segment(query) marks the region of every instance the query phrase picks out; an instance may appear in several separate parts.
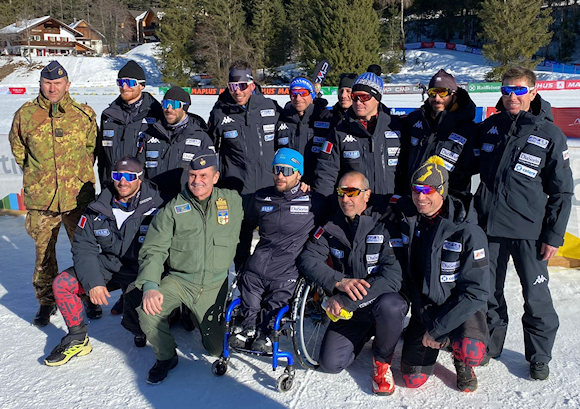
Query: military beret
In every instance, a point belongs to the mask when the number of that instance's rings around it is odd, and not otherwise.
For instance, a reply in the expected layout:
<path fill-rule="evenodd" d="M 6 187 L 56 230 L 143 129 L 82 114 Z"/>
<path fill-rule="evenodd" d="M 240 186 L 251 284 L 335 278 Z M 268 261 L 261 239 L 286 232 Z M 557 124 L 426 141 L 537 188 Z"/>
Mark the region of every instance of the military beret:
<path fill-rule="evenodd" d="M 217 167 L 218 165 L 217 156 L 215 152 L 209 149 L 204 149 L 196 153 L 195 153 L 190 163 L 190 168 L 193 170 L 199 170 L 207 168 L 211 166 Z"/>
<path fill-rule="evenodd" d="M 41 73 L 41 77 L 50 80 L 54 80 L 65 77 L 69 77 L 67 72 L 57 60 L 52 61 L 46 66 L 42 69 Z"/>

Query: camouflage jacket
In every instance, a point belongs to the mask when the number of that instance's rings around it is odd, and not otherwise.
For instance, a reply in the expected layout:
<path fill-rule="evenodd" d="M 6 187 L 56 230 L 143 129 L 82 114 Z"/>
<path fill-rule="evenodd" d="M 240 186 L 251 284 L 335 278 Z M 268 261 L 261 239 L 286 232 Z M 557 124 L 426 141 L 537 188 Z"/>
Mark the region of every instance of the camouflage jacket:
<path fill-rule="evenodd" d="M 54 110 L 51 103 L 41 94 L 35 99 L 24 104 L 15 114 L 9 137 L 13 155 L 23 171 L 24 204 L 29 209 L 62 212 L 70 211 L 78 206 L 85 206 L 94 199 L 94 186 L 95 178 L 93 169 L 97 130 L 95 111 L 87 105 L 76 102 L 67 93 Z"/>

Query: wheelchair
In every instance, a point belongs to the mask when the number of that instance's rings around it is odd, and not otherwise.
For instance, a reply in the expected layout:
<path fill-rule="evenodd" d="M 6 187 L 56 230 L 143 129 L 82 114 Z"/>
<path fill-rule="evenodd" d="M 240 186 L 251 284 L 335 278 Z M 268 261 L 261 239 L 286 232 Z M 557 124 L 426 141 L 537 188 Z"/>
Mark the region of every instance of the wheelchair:
<path fill-rule="evenodd" d="M 212 371 L 217 376 L 223 376 L 227 370 L 232 351 L 244 353 L 252 355 L 272 357 L 272 367 L 275 372 L 280 360 L 286 360 L 286 366 L 284 372 L 277 380 L 277 389 L 281 392 L 287 392 L 293 387 L 295 375 L 294 355 L 302 367 L 306 369 L 315 369 L 319 366 L 318 361 L 321 343 L 330 320 L 321 305 L 325 295 L 323 290 L 301 277 L 298 281 L 294 294 L 289 305 L 284 306 L 276 315 L 273 331 L 270 336 L 272 340 L 272 353 L 259 352 L 248 349 L 235 348 L 229 345 L 229 341 L 241 300 L 234 297 L 237 287 L 237 278 L 233 283 L 228 294 L 225 311 L 225 331 L 222 355 L 212 364 Z M 280 350 L 280 336 L 287 336 L 291 338 L 294 352 Z"/>

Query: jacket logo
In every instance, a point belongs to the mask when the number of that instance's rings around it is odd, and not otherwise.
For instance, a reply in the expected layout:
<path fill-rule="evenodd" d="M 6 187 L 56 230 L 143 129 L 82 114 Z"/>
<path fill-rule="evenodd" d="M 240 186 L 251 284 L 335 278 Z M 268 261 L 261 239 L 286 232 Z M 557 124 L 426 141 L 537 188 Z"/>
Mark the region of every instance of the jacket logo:
<path fill-rule="evenodd" d="M 460 262 L 458 261 L 450 262 L 442 261 L 441 264 L 441 269 L 445 271 L 453 271 L 457 269 L 460 265 Z"/>
<path fill-rule="evenodd" d="M 275 110 L 273 109 L 269 109 L 265 110 L 261 110 L 260 113 L 261 117 L 271 117 L 275 116 Z"/>
<path fill-rule="evenodd" d="M 390 247 L 394 248 L 398 248 L 403 247 L 403 239 L 401 238 L 393 238 L 389 240 L 389 243 Z"/>
<path fill-rule="evenodd" d="M 143 117 L 142 123 L 153 124 L 157 123 L 156 122 L 156 118 L 152 117 L 145 117 L 144 119 Z"/>
<path fill-rule="evenodd" d="M 110 231 L 107 229 L 97 229 L 99 230 L 94 230 L 94 235 L 97 237 L 106 237 L 110 235 Z"/>
<path fill-rule="evenodd" d="M 293 205 L 290 208 L 290 213 L 293 214 L 307 214 L 309 211 L 309 206 L 305 206 Z"/>
<path fill-rule="evenodd" d="M 474 260 L 479 260 L 485 258 L 485 249 L 483 248 L 475 250 L 474 251 Z"/>
<path fill-rule="evenodd" d="M 201 140 L 196 138 L 187 138 L 185 142 L 186 145 L 199 146 L 197 147 L 201 146 Z"/>
<path fill-rule="evenodd" d="M 236 130 L 232 130 L 230 131 L 226 131 L 224 134 L 224 138 L 227 139 L 234 139 L 238 137 L 238 131 Z"/>
<path fill-rule="evenodd" d="M 345 143 L 354 142 L 358 141 L 357 140 L 354 136 L 349 134 L 350 135 L 346 135 L 342 142 Z"/>
<path fill-rule="evenodd" d="M 104 137 L 114 137 L 115 131 L 113 130 L 103 130 L 102 133 Z"/>
<path fill-rule="evenodd" d="M 533 169 L 521 164 L 522 163 L 517 163 L 514 168 L 515 171 L 525 175 L 532 178 L 535 178 L 538 173 L 538 170 Z"/>
<path fill-rule="evenodd" d="M 444 241 L 443 248 L 445 250 L 451 251 L 454 252 L 461 252 L 462 250 L 462 243 L 458 242 L 456 242 Z"/>
<path fill-rule="evenodd" d="M 84 229 L 85 225 L 87 221 L 87 217 L 83 215 L 80 219 L 78 223 L 78 226 L 83 229 Z"/>
<path fill-rule="evenodd" d="M 411 137 L 410 141 L 412 146 L 417 146 L 417 145 L 419 141 L 419 139 L 415 137 Z"/>
<path fill-rule="evenodd" d="M 222 125 L 229 124 L 235 122 L 235 120 L 228 116 L 225 116 L 222 121 L 221 124 Z"/>
<path fill-rule="evenodd" d="M 481 149 L 485 152 L 491 153 L 494 149 L 494 145 L 489 143 L 483 143 Z"/>
<path fill-rule="evenodd" d="M 142 234 L 146 234 L 148 231 L 149 225 L 140 225 L 140 233 Z"/>
<path fill-rule="evenodd" d="M 416 122 L 413 126 L 413 128 L 422 129 L 423 129 L 422 123 L 420 120 Z"/>
<path fill-rule="evenodd" d="M 321 227 L 318 227 L 318 228 L 314 234 L 314 236 L 313 237 L 318 240 L 322 235 L 324 231 L 325 230 Z"/>
<path fill-rule="evenodd" d="M 489 130 L 488 130 L 487 134 L 491 134 L 498 135 L 499 133 L 496 126 L 494 126 Z"/>
<path fill-rule="evenodd" d="M 325 144 L 323 143 L 327 140 L 326 139 L 325 137 L 315 136 L 313 138 L 313 143 L 320 144 Z"/>
<path fill-rule="evenodd" d="M 367 235 L 366 240 L 366 242 L 367 244 L 372 243 L 378 243 L 380 244 L 384 242 L 384 235 Z"/>
<path fill-rule="evenodd" d="M 450 160 L 455 163 L 458 159 L 459 158 L 459 154 L 453 152 L 445 148 L 442 148 L 440 152 L 440 154 L 441 156 Z"/>
<path fill-rule="evenodd" d="M 151 137 L 147 142 L 147 143 L 152 144 L 158 144 L 160 143 L 159 139 L 155 137 Z"/>
<path fill-rule="evenodd" d="M 529 164 L 535 167 L 539 166 L 541 162 L 541 158 L 530 154 L 525 153 L 521 153 L 519 157 L 519 159 L 521 162 Z"/>
<path fill-rule="evenodd" d="M 360 157 L 360 151 L 356 150 L 357 151 L 344 151 L 343 153 L 343 157 L 345 158 L 352 159 L 356 159 Z"/>
<path fill-rule="evenodd" d="M 545 149 L 548 145 L 549 141 L 548 140 L 534 135 L 530 135 L 527 140 L 527 142 L 535 145 Z"/>
<path fill-rule="evenodd" d="M 154 168 L 158 166 L 158 162 L 156 161 L 146 161 L 145 163 L 145 167 L 148 168 Z"/>
<path fill-rule="evenodd" d="M 330 248 L 331 254 L 335 257 L 339 259 L 345 258 L 344 257 L 344 252 L 341 250 L 334 248 Z"/>
<path fill-rule="evenodd" d="M 289 138 L 287 137 L 282 137 L 277 140 L 278 145 L 288 145 L 289 143 Z"/>
<path fill-rule="evenodd" d="M 262 206 L 260 210 L 260 212 L 272 212 L 274 208 L 274 206 Z"/>
<path fill-rule="evenodd" d="M 368 254 L 366 255 L 366 259 L 367 263 L 371 264 L 375 264 L 378 262 L 379 258 L 379 254 L 377 253 L 375 254 Z"/>
<path fill-rule="evenodd" d="M 182 160 L 190 162 L 193 158 L 194 157 L 194 153 L 190 153 L 184 152 L 182 156 Z M 203 159 L 202 160 L 203 162 Z"/>
<path fill-rule="evenodd" d="M 398 131 L 385 131 L 384 135 L 386 139 L 400 139 L 400 132 Z"/>
<path fill-rule="evenodd" d="M 332 152 L 333 144 L 330 142 L 326 141 L 323 146 L 321 151 L 327 154 L 329 154 Z"/>
<path fill-rule="evenodd" d="M 452 133 L 449 135 L 449 139 L 460 144 L 460 145 L 464 145 L 465 144 L 467 140 L 462 136 L 456 133 Z"/>
<path fill-rule="evenodd" d="M 533 284 L 535 286 L 536 284 L 540 284 L 545 282 L 549 280 L 543 275 L 538 275 L 536 279 Z"/>
<path fill-rule="evenodd" d="M 442 283 L 449 282 L 455 282 L 457 279 L 459 275 L 459 273 L 454 273 L 456 274 L 450 274 L 440 275 L 440 282 L 444 282 Z"/>
<path fill-rule="evenodd" d="M 314 127 L 316 128 L 329 129 L 330 127 L 330 122 L 320 121 L 315 121 L 314 123 Z"/>
<path fill-rule="evenodd" d="M 275 124 L 266 124 L 264 125 L 263 126 L 263 131 L 266 133 L 270 133 L 275 131 Z"/>
<path fill-rule="evenodd" d="M 568 160 L 569 158 L 569 152 L 567 148 L 566 150 L 562 152 L 563 160 Z"/>
<path fill-rule="evenodd" d="M 107 147 L 112 147 L 114 142 L 112 141 L 114 140 L 102 140 L 102 146 Z"/>
<path fill-rule="evenodd" d="M 288 128 L 287 124 L 284 122 L 282 122 L 279 127 L 278 130 L 278 131 L 287 130 Z"/>
<path fill-rule="evenodd" d="M 388 159 L 388 166 L 397 166 L 398 162 L 398 159 Z"/>
<path fill-rule="evenodd" d="M 191 211 L 191 205 L 188 203 L 180 205 L 178 205 L 174 206 L 174 207 L 176 214 L 179 214 Z"/>
<path fill-rule="evenodd" d="M 273 141 L 275 136 L 275 134 L 273 133 L 271 134 L 266 134 L 264 135 L 264 139 L 266 142 Z"/>
<path fill-rule="evenodd" d="M 399 156 L 400 148 L 398 147 L 388 147 L 387 151 L 389 156 Z"/>
<path fill-rule="evenodd" d="M 157 150 L 146 151 L 146 157 L 148 158 L 155 159 L 159 157 L 159 151 Z"/>

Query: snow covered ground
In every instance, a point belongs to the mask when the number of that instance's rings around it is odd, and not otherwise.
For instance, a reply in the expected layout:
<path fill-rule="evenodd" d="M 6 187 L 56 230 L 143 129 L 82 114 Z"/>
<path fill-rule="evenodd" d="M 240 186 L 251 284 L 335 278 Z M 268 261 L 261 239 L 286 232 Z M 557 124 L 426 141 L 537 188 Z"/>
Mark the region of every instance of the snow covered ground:
<path fill-rule="evenodd" d="M 87 356 L 75 359 L 61 367 L 51 368 L 43 365 L 43 359 L 65 334 L 66 326 L 58 313 L 49 326 L 39 329 L 30 324 L 37 308 L 31 283 L 34 255 L 33 242 L 24 230 L 24 217 L 0 217 L 0 408 L 9 409 L 58 407 L 63 408 L 183 408 L 187 407 L 218 408 L 369 408 L 374 407 L 425 408 L 580 408 L 580 358 L 577 333 L 580 313 L 580 270 L 551 268 L 551 288 L 561 324 L 554 351 L 550 378 L 544 382 L 528 380 L 528 367 L 523 355 L 523 338 L 520 317 L 523 312 L 520 286 L 512 265 L 506 285 L 506 296 L 512 319 L 502 357 L 485 368 L 477 369 L 479 388 L 474 394 L 459 393 L 455 387 L 455 374 L 450 353 L 442 352 L 432 378 L 419 391 L 404 388 L 400 374 L 400 344 L 393 360 L 397 391 L 390 397 L 373 397 L 370 384 L 371 360 L 370 342 L 350 369 L 341 374 L 333 375 L 298 369 L 294 388 L 285 395 L 276 391 L 276 380 L 283 370 L 283 366 L 273 373 L 268 359 L 235 354 L 225 377 L 217 378 L 211 373 L 211 364 L 215 359 L 204 354 L 197 331 L 190 335 L 178 326 L 174 330 L 179 347 L 179 365 L 160 386 L 146 385 L 145 376 L 155 359 L 151 348 L 138 349 L 133 346 L 132 336 L 120 326 L 120 318 L 109 314 L 110 307 L 105 307 L 103 318 L 89 323 L 89 333 L 94 350 Z M 69 58 L 61 60 L 70 73 L 76 100 L 90 104 L 98 114 L 116 97 L 114 81 L 118 69 L 124 64 L 124 58 Z M 443 50 L 419 50 L 408 53 L 408 65 L 391 80 L 397 83 L 426 82 L 440 68 L 445 68 L 457 75 L 459 82 L 481 81 L 488 68 L 486 62 L 479 56 Z M 7 134 L 15 110 L 33 95 L 0 95 L 0 134 Z M 145 65 L 152 85 L 160 85 L 160 75 L 151 58 L 152 48 L 148 46 L 131 51 L 130 57 Z M 542 93 L 554 106 L 580 106 L 580 91 L 559 91 Z M 31 73 L 20 71 L 4 79 L 0 86 L 34 86 L 38 84 L 38 71 Z M 421 104 L 419 95 L 386 95 L 383 101 L 391 107 L 417 107 Z M 193 97 L 192 111 L 207 119 L 216 97 Z M 59 268 L 71 266 L 70 246 L 62 230 L 58 246 Z M 499 94 L 472 94 L 478 106 L 494 106 Z M 289 98 L 280 96 L 277 100 L 284 104 Z M 332 104 L 337 100 L 331 96 L 328 101 Z M 559 76 L 540 79 L 563 79 Z M 118 292 L 113 295 L 112 302 L 118 298 Z M 286 341 L 282 347 L 291 348 Z"/>

